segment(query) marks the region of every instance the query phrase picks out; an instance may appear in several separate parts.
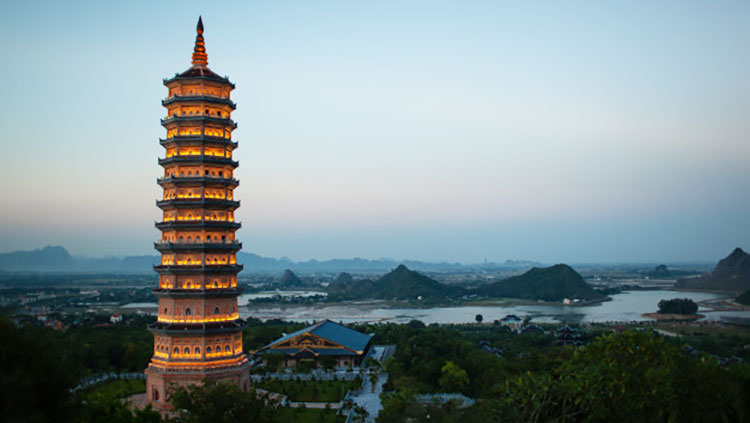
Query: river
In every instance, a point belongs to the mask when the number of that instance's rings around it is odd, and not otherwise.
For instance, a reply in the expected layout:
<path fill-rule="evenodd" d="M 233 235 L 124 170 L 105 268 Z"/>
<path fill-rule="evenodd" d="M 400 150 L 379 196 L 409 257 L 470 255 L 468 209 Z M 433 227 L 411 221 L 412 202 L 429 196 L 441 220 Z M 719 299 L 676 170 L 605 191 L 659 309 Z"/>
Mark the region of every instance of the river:
<path fill-rule="evenodd" d="M 509 314 L 514 314 L 522 318 L 530 317 L 532 322 L 547 323 L 595 323 L 648 321 L 652 320 L 640 315 L 657 311 L 659 300 L 677 298 L 688 298 L 697 302 L 727 297 L 719 294 L 664 290 L 653 291 L 626 291 L 611 296 L 612 300 L 593 305 L 583 306 L 543 305 L 483 305 L 439 306 L 427 308 L 415 308 L 393 307 L 382 301 L 365 301 L 332 304 L 322 303 L 311 305 L 248 304 L 248 300 L 278 295 L 285 296 L 309 296 L 320 293 L 313 291 L 274 291 L 243 295 L 239 297 L 240 316 L 244 318 L 279 319 L 294 321 L 309 321 L 327 319 L 348 323 L 359 322 L 383 322 L 406 323 L 412 320 L 420 320 L 426 324 L 437 323 L 468 323 L 475 322 L 475 315 L 482 314 L 485 323 L 498 320 Z M 714 311 L 701 307 L 698 313 L 705 314 L 705 320 L 717 321 L 732 319 L 736 321 L 750 322 L 750 311 Z M 138 309 L 152 313 L 156 312 L 156 303 L 132 303 L 123 307 Z"/>
<path fill-rule="evenodd" d="M 241 308 L 241 316 L 263 319 L 282 319 L 296 321 L 307 321 L 329 319 L 346 323 L 359 322 L 383 322 L 404 323 L 417 319 L 427 324 L 434 323 L 466 323 L 475 322 L 475 315 L 481 314 L 485 322 L 497 320 L 509 314 L 514 314 L 522 318 L 531 317 L 531 322 L 550 323 L 593 323 L 647 321 L 653 320 L 640 315 L 657 311 L 659 300 L 677 298 L 688 298 L 697 302 L 726 297 L 721 295 L 710 293 L 660 290 L 656 291 L 627 291 L 610 296 L 613 300 L 590 306 L 539 305 L 483 306 L 468 306 L 417 308 L 407 308 L 391 307 L 380 301 L 354 302 L 349 304 L 291 305 L 251 305 Z M 712 311 L 701 308 L 698 313 L 704 314 L 707 320 L 721 320 L 726 317 L 745 319 L 750 319 L 750 311 Z"/>

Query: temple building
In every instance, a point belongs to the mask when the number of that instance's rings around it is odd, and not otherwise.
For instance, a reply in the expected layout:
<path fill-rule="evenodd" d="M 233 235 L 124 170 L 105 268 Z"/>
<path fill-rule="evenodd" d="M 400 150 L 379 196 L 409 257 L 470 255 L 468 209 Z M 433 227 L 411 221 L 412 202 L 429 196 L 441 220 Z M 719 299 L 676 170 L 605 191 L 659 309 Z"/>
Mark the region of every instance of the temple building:
<path fill-rule="evenodd" d="M 163 198 L 156 203 L 163 213 L 162 220 L 155 225 L 161 232 L 161 239 L 154 245 L 161 254 L 161 264 L 154 267 L 159 276 L 159 288 L 152 290 L 158 299 L 158 318 L 148 328 L 154 335 L 153 357 L 146 371 L 148 401 L 159 409 L 170 409 L 166 400 L 171 384 L 182 385 L 213 379 L 234 382 L 242 389 L 249 390 L 249 362 L 242 349 L 242 331 L 246 323 L 239 318 L 237 276 L 242 266 L 236 263 L 236 255 L 242 246 L 234 236 L 240 225 L 233 216 L 240 203 L 234 199 L 233 191 L 239 185 L 233 174 L 239 163 L 231 157 L 237 143 L 232 141 L 231 134 L 237 126 L 230 117 L 236 105 L 229 98 L 235 84 L 209 70 L 204 38 L 203 20 L 199 18 L 191 68 L 164 81 L 169 93 L 162 103 L 168 114 L 161 122 L 167 136 L 159 141 L 166 151 L 165 157 L 157 162 L 163 167 L 163 176 L 156 181 L 163 189 Z"/>
<path fill-rule="evenodd" d="M 319 358 L 323 356 L 330 356 L 334 358 L 336 366 L 353 366 L 360 365 L 370 350 L 372 335 L 365 334 L 346 327 L 330 320 L 324 320 L 313 325 L 282 337 L 258 350 L 256 354 L 264 356 L 271 354 L 283 354 L 285 367 L 293 367 L 303 362 L 319 362 Z"/>

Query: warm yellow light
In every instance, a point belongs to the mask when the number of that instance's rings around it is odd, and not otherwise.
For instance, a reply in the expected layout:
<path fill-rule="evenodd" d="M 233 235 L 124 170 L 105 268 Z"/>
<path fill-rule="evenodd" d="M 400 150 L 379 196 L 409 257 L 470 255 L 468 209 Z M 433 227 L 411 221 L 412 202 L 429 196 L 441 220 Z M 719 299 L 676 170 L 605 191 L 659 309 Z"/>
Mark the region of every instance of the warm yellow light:
<path fill-rule="evenodd" d="M 247 358 L 243 356 L 237 359 L 221 360 L 213 361 L 205 363 L 185 363 L 167 362 L 155 359 L 152 359 L 152 363 L 153 363 L 167 367 L 215 367 L 228 364 L 242 364 L 247 362 Z"/>
<path fill-rule="evenodd" d="M 235 320 L 239 318 L 238 312 L 236 312 L 230 315 L 229 315 L 199 318 L 201 317 L 184 317 L 178 318 L 166 316 L 159 316 L 158 319 L 159 322 L 170 323 L 203 323 L 222 322 Z"/>

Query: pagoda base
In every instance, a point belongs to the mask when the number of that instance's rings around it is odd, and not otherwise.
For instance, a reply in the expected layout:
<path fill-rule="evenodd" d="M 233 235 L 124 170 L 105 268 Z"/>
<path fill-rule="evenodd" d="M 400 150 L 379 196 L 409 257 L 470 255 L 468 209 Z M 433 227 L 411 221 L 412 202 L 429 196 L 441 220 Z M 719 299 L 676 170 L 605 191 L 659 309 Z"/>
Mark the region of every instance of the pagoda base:
<path fill-rule="evenodd" d="M 186 369 L 174 370 L 150 364 L 144 372 L 146 376 L 146 401 L 158 410 L 167 411 L 172 410 L 172 406 L 168 401 L 170 390 L 179 387 L 202 383 L 207 379 L 236 384 L 242 390 L 247 392 L 250 388 L 250 362 L 244 361 L 241 365 L 229 367 L 208 369 Z"/>

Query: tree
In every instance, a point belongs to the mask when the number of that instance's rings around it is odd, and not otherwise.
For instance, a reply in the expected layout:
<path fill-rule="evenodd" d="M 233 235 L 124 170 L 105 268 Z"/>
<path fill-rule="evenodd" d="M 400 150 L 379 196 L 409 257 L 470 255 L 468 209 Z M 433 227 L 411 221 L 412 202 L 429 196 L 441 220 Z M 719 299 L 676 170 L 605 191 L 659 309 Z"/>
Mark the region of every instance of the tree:
<path fill-rule="evenodd" d="M 606 422 L 613 421 L 663 422 L 742 421 L 748 417 L 746 401 L 748 377 L 736 374 L 721 368 L 715 360 L 706 357 L 696 358 L 685 353 L 678 347 L 651 333 L 628 331 L 621 334 L 604 335 L 588 346 L 577 351 L 559 367 L 549 372 L 528 372 L 520 377 L 508 380 L 500 390 L 501 395 L 496 414 L 510 421 Z"/>
<path fill-rule="evenodd" d="M 448 361 L 441 369 L 442 376 L 438 380 L 441 389 L 446 392 L 462 392 L 469 386 L 469 378 L 467 372 L 455 364 L 451 361 Z"/>
<path fill-rule="evenodd" d="M 663 300 L 659 301 L 658 306 L 659 308 L 658 313 L 661 314 L 686 314 L 684 315 L 696 314 L 698 310 L 698 305 L 693 301 L 689 299 L 685 298 L 683 299 L 679 299 Z"/>
<path fill-rule="evenodd" d="M 278 405 L 269 398 L 254 391 L 248 393 L 241 391 L 234 383 L 225 383 L 207 379 L 203 384 L 199 384 L 176 388 L 170 392 L 169 400 L 179 414 L 180 421 L 184 423 L 233 423 L 238 422 L 271 423 L 277 422 L 276 410 Z"/>
<path fill-rule="evenodd" d="M 50 329 L 30 326 L 18 328 L 4 317 L 0 317 L 0 384 L 0 421 L 13 422 L 31 421 L 38 422 L 57 422 L 70 420 L 73 410 L 69 389 L 80 375 L 78 367 L 71 362 L 69 355 L 70 348 L 66 345 L 60 334 Z"/>
<path fill-rule="evenodd" d="M 475 319 L 477 323 L 481 323 L 483 321 L 483 317 L 482 314 L 477 314 L 475 317 Z"/>

